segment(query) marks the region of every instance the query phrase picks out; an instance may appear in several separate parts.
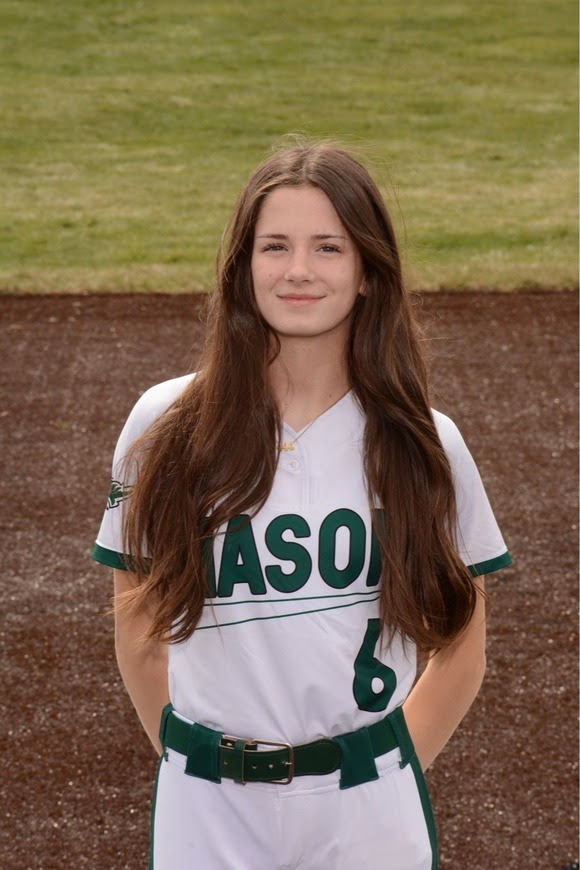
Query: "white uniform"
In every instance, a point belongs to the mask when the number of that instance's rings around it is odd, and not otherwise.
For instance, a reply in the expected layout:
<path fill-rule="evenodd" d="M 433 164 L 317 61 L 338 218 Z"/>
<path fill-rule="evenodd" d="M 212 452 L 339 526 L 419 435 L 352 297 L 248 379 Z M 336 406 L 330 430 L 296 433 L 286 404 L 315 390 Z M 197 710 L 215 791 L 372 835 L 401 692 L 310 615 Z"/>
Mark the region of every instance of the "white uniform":
<path fill-rule="evenodd" d="M 234 517 L 213 544 L 212 595 L 191 638 L 169 648 L 169 689 L 172 704 L 179 717 L 229 735 L 301 744 L 326 736 L 336 737 L 369 726 L 403 704 L 416 676 L 415 646 L 396 637 L 388 650 L 379 641 L 379 549 L 372 532 L 362 461 L 365 418 L 351 392 L 309 426 L 301 437 L 285 426 L 284 440 L 295 441 L 294 451 L 281 453 L 272 491 L 265 506 L 247 524 Z M 418 762 L 401 765 L 401 750 L 396 748 L 375 759 L 376 777 L 347 789 L 339 773 L 297 777 L 290 784 L 214 782 L 185 774 L 186 756 L 169 749 L 160 764 L 154 811 L 153 848 L 155 870 L 270 870 L 299 867 L 314 870 L 359 870 L 366 867 L 399 870 L 437 867 L 436 837 L 428 799 Z M 461 557 L 475 574 L 486 574 L 511 562 L 475 466 L 455 424 L 435 411 L 434 418 L 453 470 L 458 506 L 457 540 Z M 128 447 L 186 386 L 192 375 L 158 384 L 143 395 L 128 418 L 115 451 L 112 489 L 93 555 L 99 562 L 122 569 L 122 505 L 131 483 L 122 466 Z"/>

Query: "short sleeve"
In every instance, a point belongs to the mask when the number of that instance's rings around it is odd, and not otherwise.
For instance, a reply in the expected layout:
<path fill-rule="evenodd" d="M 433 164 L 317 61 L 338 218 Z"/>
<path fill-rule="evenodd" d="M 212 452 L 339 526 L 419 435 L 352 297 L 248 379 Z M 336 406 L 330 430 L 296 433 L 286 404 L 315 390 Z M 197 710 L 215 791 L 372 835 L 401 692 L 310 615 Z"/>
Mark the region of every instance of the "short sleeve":
<path fill-rule="evenodd" d="M 137 459 L 128 462 L 128 454 L 132 445 L 171 405 L 193 377 L 192 374 L 164 382 L 149 389 L 140 398 L 132 410 L 120 434 L 114 453 L 111 482 L 105 510 L 91 556 L 98 562 L 115 569 L 126 570 L 130 569 L 130 561 L 124 552 L 123 527 L 126 507 L 137 472 Z M 149 556 L 144 542 L 140 556 Z"/>
<path fill-rule="evenodd" d="M 456 425 L 444 415 L 434 411 L 434 418 L 442 444 L 450 462 L 456 494 L 457 514 L 456 544 L 461 557 L 473 576 L 488 574 L 511 564 L 512 559 L 503 538 L 493 512 L 476 465 Z"/>

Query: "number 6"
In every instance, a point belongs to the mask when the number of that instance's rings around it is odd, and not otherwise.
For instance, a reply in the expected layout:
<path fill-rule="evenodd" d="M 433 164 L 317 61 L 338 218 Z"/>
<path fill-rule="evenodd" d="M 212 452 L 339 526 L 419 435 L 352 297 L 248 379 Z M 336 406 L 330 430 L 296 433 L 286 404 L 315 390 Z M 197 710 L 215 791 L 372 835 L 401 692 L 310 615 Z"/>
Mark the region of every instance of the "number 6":
<path fill-rule="evenodd" d="M 355 675 L 353 683 L 353 693 L 359 709 L 371 712 L 377 712 L 385 710 L 395 690 L 397 682 L 395 672 L 376 658 L 374 652 L 380 633 L 380 619 L 369 619 L 363 642 L 355 660 L 354 667 Z M 379 683 L 379 687 L 372 685 L 375 681 Z"/>

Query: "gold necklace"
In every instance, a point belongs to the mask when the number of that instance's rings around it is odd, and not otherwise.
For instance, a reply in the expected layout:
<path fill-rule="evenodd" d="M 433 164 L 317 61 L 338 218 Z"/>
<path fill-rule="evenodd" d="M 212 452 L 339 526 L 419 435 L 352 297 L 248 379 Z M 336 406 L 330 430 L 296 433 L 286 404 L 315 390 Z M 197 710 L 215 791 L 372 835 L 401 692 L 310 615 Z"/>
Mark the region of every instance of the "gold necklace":
<path fill-rule="evenodd" d="M 283 441 L 278 444 L 278 451 L 294 451 L 296 443 L 302 436 L 316 421 L 321 415 L 317 415 L 319 416 L 315 418 L 304 428 L 301 431 L 293 440 L 289 441 Z"/>
<path fill-rule="evenodd" d="M 296 443 L 320 417 L 340 402 L 348 392 L 348 390 L 343 394 L 332 404 L 313 419 L 310 423 L 306 425 L 294 439 L 290 441 L 283 441 L 278 444 L 277 448 L 279 452 L 288 451 L 294 451 Z"/>

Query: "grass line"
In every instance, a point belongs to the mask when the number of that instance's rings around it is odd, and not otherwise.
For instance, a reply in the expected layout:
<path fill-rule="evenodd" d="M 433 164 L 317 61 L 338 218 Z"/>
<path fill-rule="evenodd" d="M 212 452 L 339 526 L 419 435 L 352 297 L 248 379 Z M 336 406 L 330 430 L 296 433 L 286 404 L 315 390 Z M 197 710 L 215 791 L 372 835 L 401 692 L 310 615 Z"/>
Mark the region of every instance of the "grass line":
<path fill-rule="evenodd" d="M 208 287 L 221 231 L 244 178 L 275 141 L 289 131 L 336 138 L 363 149 L 396 215 L 413 286 L 423 288 L 500 288 L 577 286 L 577 7 L 569 0 L 550 0 L 426 3 L 406 0 L 280 4 L 265 0 L 201 0 L 194 5 L 183 1 L 64 0 L 56 5 L 27 0 L 6 0 L 0 12 L 0 98 L 4 107 L 0 143 L 0 291 L 159 290 L 177 292 Z"/>

